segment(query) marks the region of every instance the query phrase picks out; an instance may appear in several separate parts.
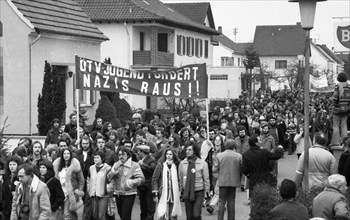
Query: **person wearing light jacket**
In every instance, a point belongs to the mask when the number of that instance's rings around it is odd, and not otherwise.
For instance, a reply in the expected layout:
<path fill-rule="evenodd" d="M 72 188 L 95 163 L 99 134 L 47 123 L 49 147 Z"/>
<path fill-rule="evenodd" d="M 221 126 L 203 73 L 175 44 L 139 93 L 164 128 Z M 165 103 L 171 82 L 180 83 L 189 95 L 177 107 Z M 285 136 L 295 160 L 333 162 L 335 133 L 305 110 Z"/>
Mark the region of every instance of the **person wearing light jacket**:
<path fill-rule="evenodd" d="M 28 164 L 24 164 L 18 167 L 17 176 L 20 182 L 17 186 L 13 198 L 11 213 L 11 220 L 19 220 L 23 219 L 38 220 L 49 220 L 51 215 L 50 193 L 48 188 L 46 184 L 39 180 L 39 179 L 34 173 L 34 167 Z"/>
<path fill-rule="evenodd" d="M 107 173 L 112 169 L 107 163 L 103 163 L 104 159 L 105 159 L 105 155 L 103 151 L 96 151 L 94 154 L 94 162 L 95 164 L 90 166 L 89 170 L 89 174 L 87 178 L 87 190 L 89 195 L 93 200 L 93 204 L 99 204 L 92 207 L 98 207 L 98 209 L 93 209 L 93 215 L 95 219 L 97 218 L 100 220 L 105 220 L 109 196 L 106 191 L 106 183 Z"/>
<path fill-rule="evenodd" d="M 132 161 L 131 156 L 131 152 L 129 148 L 121 147 L 118 153 L 119 161 L 114 164 L 111 170 L 107 175 L 108 180 L 111 181 L 113 180 L 115 185 L 116 199 L 117 207 L 119 215 L 122 220 L 130 220 L 131 218 L 132 210 L 135 199 L 137 192 L 137 188 L 145 180 L 143 173 L 139 164 Z"/>
<path fill-rule="evenodd" d="M 304 151 L 304 133 L 303 124 L 300 124 L 299 127 L 298 131 L 297 129 L 297 134 L 295 135 L 293 140 L 296 144 L 296 152 L 298 159 Z M 311 140 L 309 137 L 309 146 L 312 146 Z"/>
<path fill-rule="evenodd" d="M 201 214 L 203 201 L 205 196 L 207 197 L 210 190 L 210 186 L 208 166 L 206 162 L 200 158 L 200 151 L 198 146 L 196 142 L 192 141 L 186 141 L 185 144 L 185 149 L 187 157 L 180 162 L 179 169 L 179 176 L 180 188 L 183 192 L 182 198 L 183 198 L 185 202 L 186 212 L 187 219 L 197 220 L 201 220 Z"/>

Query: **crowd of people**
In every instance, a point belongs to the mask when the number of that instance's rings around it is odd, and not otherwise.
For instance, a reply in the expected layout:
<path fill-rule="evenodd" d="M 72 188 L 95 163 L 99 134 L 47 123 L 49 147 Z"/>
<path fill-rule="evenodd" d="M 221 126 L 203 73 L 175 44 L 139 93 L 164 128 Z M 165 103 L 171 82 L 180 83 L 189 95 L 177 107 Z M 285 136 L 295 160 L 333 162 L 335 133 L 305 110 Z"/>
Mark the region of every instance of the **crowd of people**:
<path fill-rule="evenodd" d="M 310 178 L 311 185 L 329 183 L 337 189 L 350 181 L 350 153 L 347 149 L 340 160 L 339 171 L 345 178 L 327 179 L 335 173 L 335 160 L 331 152 L 332 146 L 343 144 L 349 150 L 350 142 L 346 134 L 349 109 L 339 108 L 344 105 L 344 96 L 348 96 L 350 104 L 350 86 L 341 84 L 334 93 L 311 93 L 309 144 L 315 146 L 310 152 L 310 177 L 304 177 L 304 138 L 303 92 L 286 90 L 265 92 L 260 91 L 252 98 L 244 91 L 238 100 L 228 100 L 223 108 L 214 105 L 208 119 L 194 116 L 186 112 L 171 118 L 164 118 L 156 112 L 151 120 L 136 112 L 121 128 L 114 128 L 112 122 L 103 122 L 102 118 L 96 118 L 91 130 L 77 125 L 77 115 L 71 114 L 69 123 L 61 125 L 59 119 L 54 119 L 44 144 L 29 137 L 22 138 L 10 156 L 1 159 L 1 218 L 5 220 L 30 219 L 77 219 L 77 210 L 83 206 L 83 219 L 114 219 L 117 212 L 121 220 L 131 219 L 134 202 L 137 194 L 140 201 L 140 220 L 161 219 L 176 219 L 185 211 L 187 220 L 201 220 L 202 206 L 206 204 L 208 213 L 218 212 L 218 219 L 223 219 L 225 210 L 228 212 L 228 219 L 234 219 L 236 188 L 254 195 L 254 185 L 264 182 L 277 187 L 278 164 L 277 160 L 284 157 L 285 152 L 298 158 L 295 186 L 300 186 L 303 179 Z M 286 192 L 281 189 L 281 196 L 292 199 L 296 196 L 288 190 L 294 187 L 289 181 L 283 181 Z M 323 202 L 321 195 L 314 203 Z M 181 202 L 185 202 L 185 210 L 181 209 Z M 326 164 L 319 170 L 320 161 Z M 342 203 L 342 211 L 349 208 Z M 318 209 L 315 213 L 324 213 Z"/>

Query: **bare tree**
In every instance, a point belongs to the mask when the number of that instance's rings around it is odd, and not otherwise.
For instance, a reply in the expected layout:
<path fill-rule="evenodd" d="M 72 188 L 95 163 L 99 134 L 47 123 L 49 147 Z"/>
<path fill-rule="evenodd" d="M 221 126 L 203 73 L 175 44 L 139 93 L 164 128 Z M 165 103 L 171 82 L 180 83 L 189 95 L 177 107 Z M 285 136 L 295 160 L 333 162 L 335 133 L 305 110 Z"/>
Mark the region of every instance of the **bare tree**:
<path fill-rule="evenodd" d="M 200 99 L 176 98 L 165 98 L 163 99 L 164 103 L 163 107 L 164 107 L 171 110 L 172 114 L 177 115 L 177 114 L 181 114 L 182 112 L 187 111 L 190 113 L 194 113 L 195 110 L 197 114 L 197 110 L 202 106 L 205 101 L 204 99 Z"/>

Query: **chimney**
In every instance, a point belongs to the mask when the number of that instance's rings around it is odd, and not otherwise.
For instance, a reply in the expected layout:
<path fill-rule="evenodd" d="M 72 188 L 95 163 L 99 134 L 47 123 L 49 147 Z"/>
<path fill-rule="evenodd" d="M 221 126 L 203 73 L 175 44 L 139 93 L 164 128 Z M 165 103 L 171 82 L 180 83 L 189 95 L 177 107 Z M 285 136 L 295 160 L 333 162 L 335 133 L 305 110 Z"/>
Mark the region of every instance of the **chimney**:
<path fill-rule="evenodd" d="M 222 26 L 218 26 L 218 32 L 222 33 Z"/>

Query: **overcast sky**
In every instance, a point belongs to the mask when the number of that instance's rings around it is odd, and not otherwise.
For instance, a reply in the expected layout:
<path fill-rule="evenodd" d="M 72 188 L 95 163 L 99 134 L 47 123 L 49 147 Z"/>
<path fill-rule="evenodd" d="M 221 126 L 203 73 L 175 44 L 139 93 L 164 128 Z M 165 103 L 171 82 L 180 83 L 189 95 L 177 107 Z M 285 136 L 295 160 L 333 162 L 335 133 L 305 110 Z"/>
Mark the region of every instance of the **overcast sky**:
<path fill-rule="evenodd" d="M 300 21 L 299 3 L 291 3 L 286 0 L 203 0 L 189 0 L 185 1 L 175 0 L 160 0 L 165 3 L 188 2 L 210 2 L 214 18 L 216 28 L 222 26 L 224 34 L 234 40 L 233 29 L 234 27 L 238 28 L 238 33 L 236 37 L 236 42 L 252 42 L 254 37 L 255 27 L 258 25 L 292 25 Z M 317 40 L 317 43 L 322 44 L 326 44 L 330 49 L 333 45 L 334 39 L 333 32 L 335 21 L 341 21 L 340 19 L 333 19 L 333 17 L 347 17 L 347 19 L 343 19 L 342 21 L 349 23 L 350 9 L 350 0 L 327 0 L 329 1 L 318 2 L 317 4 L 314 28 L 311 31 L 311 37 Z"/>

